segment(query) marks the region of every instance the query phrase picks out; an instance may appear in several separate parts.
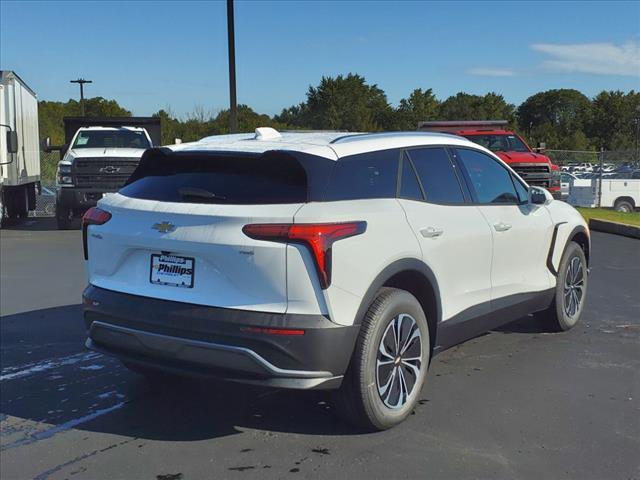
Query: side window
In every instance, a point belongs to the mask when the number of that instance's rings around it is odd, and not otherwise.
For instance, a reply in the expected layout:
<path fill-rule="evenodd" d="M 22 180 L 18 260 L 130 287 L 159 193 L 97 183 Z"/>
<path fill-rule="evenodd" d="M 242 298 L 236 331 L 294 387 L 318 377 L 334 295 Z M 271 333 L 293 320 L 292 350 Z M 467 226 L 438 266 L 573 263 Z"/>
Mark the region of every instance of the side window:
<path fill-rule="evenodd" d="M 503 167 L 500 163 L 491 157 L 479 151 L 468 149 L 456 149 L 456 153 L 464 167 L 470 184 L 476 195 L 476 201 L 485 204 L 518 204 L 519 200 L 509 171 Z"/>
<path fill-rule="evenodd" d="M 523 204 L 528 202 L 528 191 L 526 187 L 516 178 L 512 175 L 512 180 L 515 186 L 516 191 L 519 201 L 519 203 Z"/>
<path fill-rule="evenodd" d="M 452 163 L 447 153 L 444 148 L 418 148 L 408 150 L 408 154 L 412 160 L 417 172 L 424 191 L 427 202 L 440 203 L 464 203 L 464 196 Z"/>
<path fill-rule="evenodd" d="M 409 158 L 405 152 L 402 162 L 402 170 L 400 194 L 401 198 L 416 200 L 423 200 L 424 198 L 419 184 L 413 167 Z"/>
<path fill-rule="evenodd" d="M 348 156 L 337 160 L 332 172 L 325 196 L 326 201 L 380 198 L 396 198 L 398 164 L 400 152 L 395 149 Z"/>

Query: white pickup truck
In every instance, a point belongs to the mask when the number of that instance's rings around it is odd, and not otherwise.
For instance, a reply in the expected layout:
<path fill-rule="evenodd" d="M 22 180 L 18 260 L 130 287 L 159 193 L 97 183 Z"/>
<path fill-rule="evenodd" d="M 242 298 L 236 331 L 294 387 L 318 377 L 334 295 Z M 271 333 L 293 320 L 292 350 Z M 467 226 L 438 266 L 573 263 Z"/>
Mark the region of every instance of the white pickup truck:
<path fill-rule="evenodd" d="M 598 187 L 599 183 L 598 179 L 592 179 L 588 182 L 585 180 L 579 181 L 575 181 L 571 187 L 567 202 L 572 205 L 582 207 L 594 207 L 613 208 L 617 211 L 622 212 L 632 212 L 640 208 L 640 179 L 603 179 L 602 184 L 601 197 L 599 202 Z"/>
<path fill-rule="evenodd" d="M 59 147 L 48 147 L 61 150 L 61 160 L 58 165 L 57 180 L 56 215 L 58 229 L 72 228 L 75 218 L 81 217 L 88 208 L 95 206 L 98 200 L 106 193 L 115 192 L 121 188 L 137 166 L 145 149 L 160 145 L 160 119 L 145 117 L 64 117 L 66 145 Z"/>

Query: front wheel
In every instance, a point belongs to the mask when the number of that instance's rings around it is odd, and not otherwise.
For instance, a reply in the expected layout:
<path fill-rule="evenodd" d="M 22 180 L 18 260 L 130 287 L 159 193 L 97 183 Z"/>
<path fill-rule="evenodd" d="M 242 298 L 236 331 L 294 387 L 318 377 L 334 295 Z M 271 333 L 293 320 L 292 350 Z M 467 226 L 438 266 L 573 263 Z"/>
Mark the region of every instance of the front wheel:
<path fill-rule="evenodd" d="M 430 355 L 430 341 L 427 320 L 419 302 L 414 296 L 403 290 L 392 288 L 382 288 L 372 303 L 363 320 L 350 365 L 338 395 L 338 407 L 342 416 L 352 423 L 368 430 L 382 430 L 390 428 L 403 421 L 414 409 L 425 381 Z"/>
<path fill-rule="evenodd" d="M 69 208 L 63 206 L 56 202 L 55 212 L 58 230 L 70 230 L 73 226 L 73 210 Z"/>
<path fill-rule="evenodd" d="M 586 299 L 588 281 L 586 257 L 582 247 L 575 242 L 570 242 L 562 258 L 558 272 L 554 300 L 548 309 L 535 315 L 548 323 L 551 329 L 557 331 L 566 331 L 574 327 L 581 317 Z"/>

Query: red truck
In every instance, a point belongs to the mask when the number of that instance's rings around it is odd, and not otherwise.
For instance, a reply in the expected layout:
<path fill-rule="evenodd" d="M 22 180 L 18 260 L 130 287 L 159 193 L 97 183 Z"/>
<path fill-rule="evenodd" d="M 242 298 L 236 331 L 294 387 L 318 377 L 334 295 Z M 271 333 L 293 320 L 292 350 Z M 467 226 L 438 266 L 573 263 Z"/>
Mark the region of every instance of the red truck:
<path fill-rule="evenodd" d="M 533 151 L 521 137 L 514 132 L 506 130 L 507 121 L 501 120 L 494 120 L 490 121 L 431 121 L 421 122 L 418 127 L 419 130 L 449 133 L 462 136 L 492 151 L 519 174 L 528 184 L 543 187 L 549 190 L 555 198 L 560 198 L 561 193 L 560 180 L 560 170 L 558 166 L 553 164 L 547 156 Z"/>

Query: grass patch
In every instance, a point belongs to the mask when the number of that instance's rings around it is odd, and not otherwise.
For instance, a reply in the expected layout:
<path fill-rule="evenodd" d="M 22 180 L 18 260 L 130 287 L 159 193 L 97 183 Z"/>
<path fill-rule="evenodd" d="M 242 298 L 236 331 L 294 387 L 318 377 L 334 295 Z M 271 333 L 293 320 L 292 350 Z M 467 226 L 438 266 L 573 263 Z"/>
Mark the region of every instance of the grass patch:
<path fill-rule="evenodd" d="M 636 212 L 632 213 L 624 213 L 613 211 L 615 210 L 600 208 L 576 208 L 583 216 L 587 222 L 591 219 L 596 219 L 639 226 L 640 226 L 640 213 Z"/>

